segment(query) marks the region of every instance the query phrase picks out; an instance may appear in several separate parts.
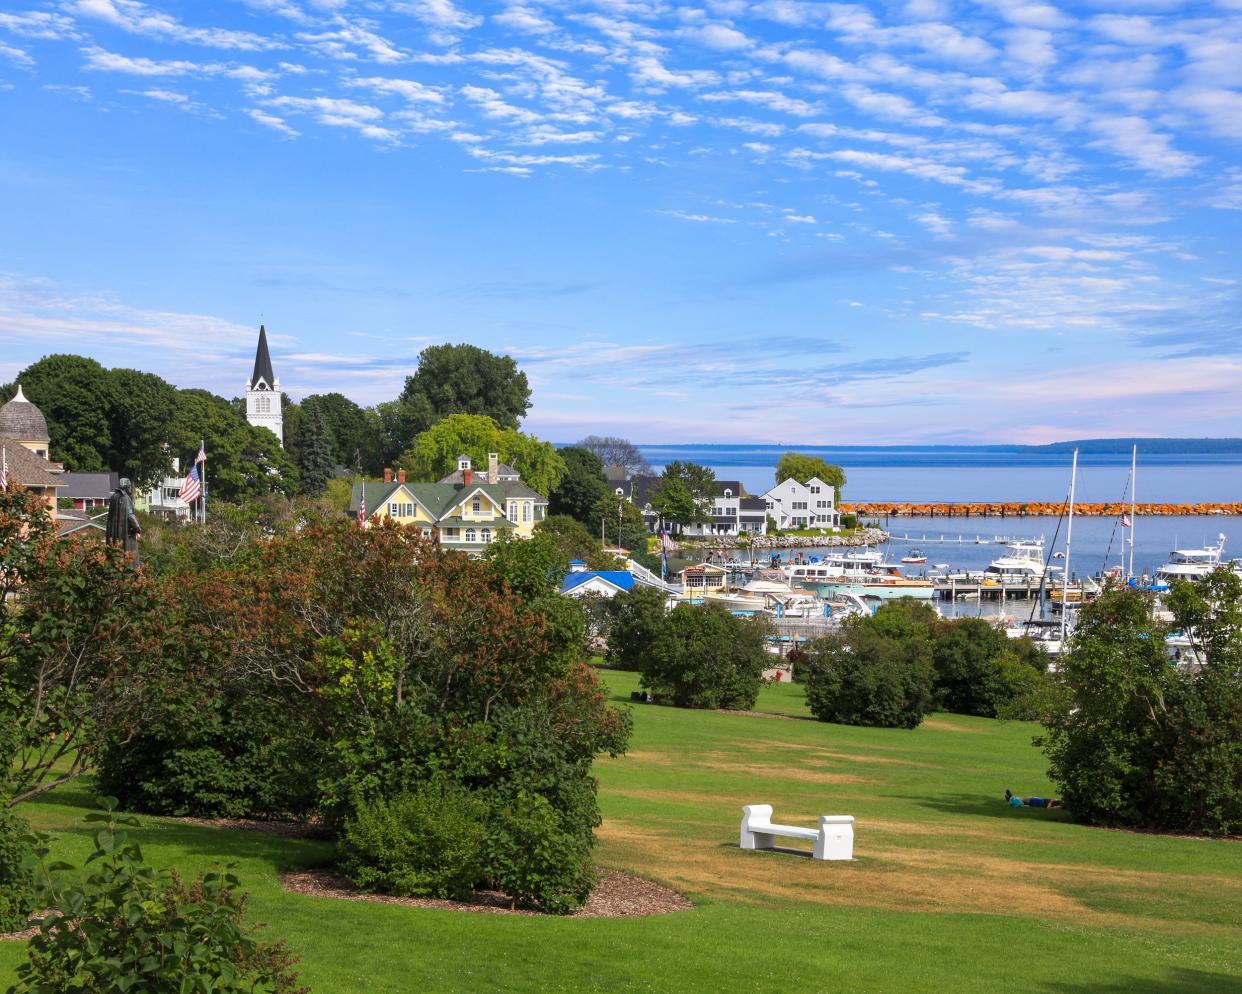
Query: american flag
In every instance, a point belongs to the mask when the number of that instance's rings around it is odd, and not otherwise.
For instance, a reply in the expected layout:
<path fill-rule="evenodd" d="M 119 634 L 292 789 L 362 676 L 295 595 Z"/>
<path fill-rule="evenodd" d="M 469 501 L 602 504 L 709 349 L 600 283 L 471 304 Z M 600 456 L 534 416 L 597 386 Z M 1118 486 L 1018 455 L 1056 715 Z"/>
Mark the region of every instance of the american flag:
<path fill-rule="evenodd" d="M 195 465 L 206 461 L 205 443 L 201 443 L 199 452 L 194 461 Z"/>
<path fill-rule="evenodd" d="M 360 527 L 364 525 L 367 518 L 365 496 L 365 487 L 363 487 L 360 499 L 358 514 L 358 523 Z"/>
<path fill-rule="evenodd" d="M 7 491 L 8 487 L 7 446 L 1 450 L 2 454 L 0 457 L 0 490 Z"/>
<path fill-rule="evenodd" d="M 1129 515 L 1124 512 L 1121 517 L 1121 527 L 1126 528 L 1131 527 L 1131 521 Z"/>
<path fill-rule="evenodd" d="M 188 504 L 192 503 L 198 499 L 201 495 L 201 487 L 197 464 L 194 465 L 183 481 L 179 496 L 182 501 Z"/>

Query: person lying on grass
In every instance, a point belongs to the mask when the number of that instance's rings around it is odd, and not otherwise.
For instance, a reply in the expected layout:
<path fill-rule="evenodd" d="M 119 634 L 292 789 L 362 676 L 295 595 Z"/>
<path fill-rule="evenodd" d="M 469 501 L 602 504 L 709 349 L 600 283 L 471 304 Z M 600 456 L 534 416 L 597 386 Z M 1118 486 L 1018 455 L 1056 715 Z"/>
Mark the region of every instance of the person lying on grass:
<path fill-rule="evenodd" d="M 1026 797 L 1021 797 L 1006 788 L 1005 795 L 1007 803 L 1013 807 L 1030 807 L 1052 809 L 1063 808 L 1063 804 L 1059 799 L 1034 796 Z"/>

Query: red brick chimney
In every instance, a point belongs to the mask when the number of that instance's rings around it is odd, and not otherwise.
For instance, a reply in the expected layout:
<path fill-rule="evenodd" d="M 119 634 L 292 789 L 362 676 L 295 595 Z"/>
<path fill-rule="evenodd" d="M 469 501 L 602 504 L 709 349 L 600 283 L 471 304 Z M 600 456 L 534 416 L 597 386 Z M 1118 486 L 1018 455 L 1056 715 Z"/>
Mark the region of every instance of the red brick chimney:
<path fill-rule="evenodd" d="M 384 468 L 384 483 L 393 483 L 393 470 L 390 468 Z"/>
<path fill-rule="evenodd" d="M 397 482 L 401 484 L 406 483 L 406 470 L 400 467 L 397 471 Z"/>
<path fill-rule="evenodd" d="M 472 469 L 468 467 L 463 469 L 463 485 L 468 486 L 472 485 Z"/>

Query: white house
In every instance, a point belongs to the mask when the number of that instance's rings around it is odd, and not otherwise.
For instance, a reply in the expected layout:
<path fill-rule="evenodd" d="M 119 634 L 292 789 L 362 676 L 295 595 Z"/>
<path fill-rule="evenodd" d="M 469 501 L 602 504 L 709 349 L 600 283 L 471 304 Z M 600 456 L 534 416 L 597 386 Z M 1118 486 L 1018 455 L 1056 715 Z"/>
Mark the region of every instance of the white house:
<path fill-rule="evenodd" d="M 835 488 L 817 477 L 812 477 L 806 484 L 794 479 L 788 479 L 775 486 L 764 495 L 768 514 L 775 520 L 777 529 L 839 528 L 840 515 L 835 506 Z"/>

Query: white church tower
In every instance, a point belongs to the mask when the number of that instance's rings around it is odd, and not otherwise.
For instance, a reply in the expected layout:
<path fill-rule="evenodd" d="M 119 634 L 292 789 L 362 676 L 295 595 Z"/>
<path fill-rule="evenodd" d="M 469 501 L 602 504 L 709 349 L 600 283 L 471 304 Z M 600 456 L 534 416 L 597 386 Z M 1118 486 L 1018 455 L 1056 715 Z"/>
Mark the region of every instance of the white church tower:
<path fill-rule="evenodd" d="M 246 387 L 246 418 L 251 425 L 271 429 L 283 446 L 283 427 L 282 394 L 279 381 L 274 375 L 264 326 L 261 324 L 252 376 Z"/>

